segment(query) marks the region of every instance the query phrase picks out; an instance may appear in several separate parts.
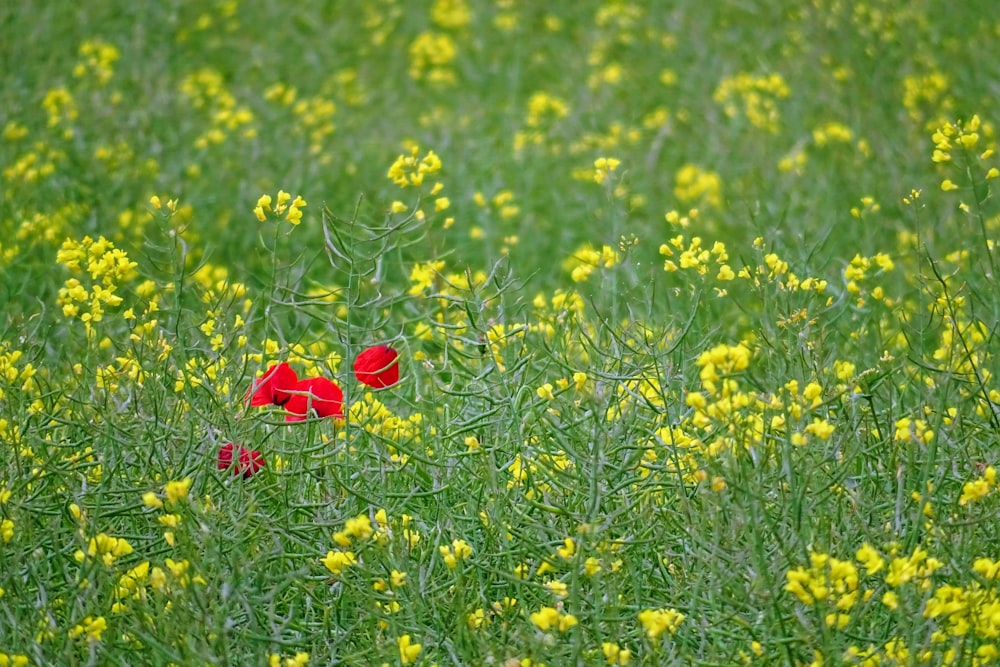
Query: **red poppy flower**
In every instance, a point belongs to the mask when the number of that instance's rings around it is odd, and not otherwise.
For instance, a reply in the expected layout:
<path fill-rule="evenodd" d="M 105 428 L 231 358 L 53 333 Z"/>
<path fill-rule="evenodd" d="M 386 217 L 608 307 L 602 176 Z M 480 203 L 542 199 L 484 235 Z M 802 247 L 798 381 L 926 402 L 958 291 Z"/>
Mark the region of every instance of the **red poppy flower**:
<path fill-rule="evenodd" d="M 232 443 L 226 443 L 220 449 L 218 455 L 218 470 L 231 470 L 234 475 L 241 475 L 246 479 L 251 477 L 265 465 L 262 455 L 259 451 L 252 451 L 241 446 L 237 446 Z M 233 456 L 235 450 L 237 457 L 237 465 L 233 466 Z"/>
<path fill-rule="evenodd" d="M 399 370 L 398 353 L 390 347 L 382 345 L 369 348 L 360 353 L 354 361 L 354 369 L 356 378 L 360 382 L 376 389 L 391 386 L 399 381 Z"/>
<path fill-rule="evenodd" d="M 302 421 L 308 418 L 311 413 L 321 418 L 332 417 L 343 418 L 343 392 L 336 384 L 327 378 L 315 377 L 299 381 L 291 390 L 290 398 L 284 406 L 288 413 L 284 419 L 289 422 Z"/>
<path fill-rule="evenodd" d="M 254 380 L 244 399 L 250 398 L 250 406 L 278 405 L 283 407 L 290 400 L 291 396 L 288 392 L 298 381 L 297 373 L 286 363 L 271 365 L 263 376 Z"/>

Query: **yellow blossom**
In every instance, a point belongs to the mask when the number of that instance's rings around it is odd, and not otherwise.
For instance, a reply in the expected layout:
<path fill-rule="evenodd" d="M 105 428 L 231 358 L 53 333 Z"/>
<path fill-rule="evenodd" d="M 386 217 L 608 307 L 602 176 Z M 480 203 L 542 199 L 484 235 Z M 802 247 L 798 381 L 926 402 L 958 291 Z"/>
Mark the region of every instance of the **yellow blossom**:
<path fill-rule="evenodd" d="M 187 498 L 192 482 L 189 477 L 179 481 L 169 481 L 164 487 L 164 491 L 168 503 L 174 503 Z"/>
<path fill-rule="evenodd" d="M 408 665 L 415 662 L 422 649 L 422 645 L 417 643 L 413 643 L 409 634 L 405 634 L 397 638 L 401 664 Z"/>

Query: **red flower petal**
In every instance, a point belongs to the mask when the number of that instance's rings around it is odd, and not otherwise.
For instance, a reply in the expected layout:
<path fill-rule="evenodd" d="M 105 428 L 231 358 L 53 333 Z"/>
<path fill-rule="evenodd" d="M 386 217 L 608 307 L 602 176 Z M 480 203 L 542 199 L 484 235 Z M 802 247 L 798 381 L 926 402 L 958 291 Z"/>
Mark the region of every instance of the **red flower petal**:
<path fill-rule="evenodd" d="M 233 472 L 238 475 L 241 470 L 244 478 L 248 479 L 261 469 L 265 464 L 262 455 L 259 451 L 251 451 L 241 447 L 239 458 L 240 463 L 239 470 Z"/>
<path fill-rule="evenodd" d="M 390 347 L 382 345 L 369 348 L 360 353 L 355 360 L 354 365 L 355 375 L 358 381 L 376 389 L 391 386 L 399 381 L 399 372 L 398 353 Z"/>
<path fill-rule="evenodd" d="M 247 480 L 266 465 L 260 451 L 251 451 L 241 446 L 237 446 L 232 443 L 226 443 L 220 448 L 218 456 L 218 469 L 223 470 L 232 470 L 232 475 L 241 475 Z M 234 452 L 237 460 L 234 466 Z"/>
<path fill-rule="evenodd" d="M 326 378 L 316 377 L 299 381 L 294 387 L 288 401 L 284 406 L 288 413 L 284 419 L 289 422 L 305 420 L 309 416 L 309 411 L 321 418 L 332 417 L 343 418 L 343 392 L 335 383 Z"/>
<path fill-rule="evenodd" d="M 290 398 L 288 391 L 298 382 L 298 378 L 294 370 L 286 362 L 275 365 L 271 365 L 261 377 L 254 380 L 244 399 L 250 398 L 250 406 L 254 407 L 274 404 L 281 406 L 286 404 Z"/>
<path fill-rule="evenodd" d="M 218 470 L 227 470 L 232 466 L 233 460 L 233 455 L 234 447 L 233 443 L 225 443 L 220 449 L 218 455 Z"/>

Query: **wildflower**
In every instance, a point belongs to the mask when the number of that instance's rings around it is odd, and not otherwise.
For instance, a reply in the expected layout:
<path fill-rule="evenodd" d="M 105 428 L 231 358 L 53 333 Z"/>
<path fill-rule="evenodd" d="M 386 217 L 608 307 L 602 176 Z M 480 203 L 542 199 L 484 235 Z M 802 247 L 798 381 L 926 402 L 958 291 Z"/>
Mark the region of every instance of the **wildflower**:
<path fill-rule="evenodd" d="M 317 377 L 299 381 L 289 391 L 290 397 L 284 406 L 288 413 L 285 418 L 286 422 L 302 421 L 308 418 L 311 413 L 320 418 L 331 417 L 343 418 L 343 392 L 336 384 L 327 378 Z"/>
<path fill-rule="evenodd" d="M 334 533 L 332 537 L 337 544 L 345 548 L 351 545 L 351 538 L 356 538 L 360 540 L 367 540 L 374 532 L 369 516 L 361 514 L 356 517 L 346 521 L 344 530 Z"/>
<path fill-rule="evenodd" d="M 611 173 L 617 169 L 621 161 L 615 158 L 600 157 L 594 161 L 594 166 L 595 170 L 593 177 L 596 183 L 601 184 L 605 182 L 609 177 Z"/>
<path fill-rule="evenodd" d="M 578 623 L 577 617 L 571 614 L 562 614 L 555 607 L 543 606 L 536 612 L 530 613 L 530 619 L 534 625 L 544 632 L 548 632 L 550 629 L 554 628 L 561 632 L 564 632 Z"/>
<path fill-rule="evenodd" d="M 628 649 L 622 649 L 617 643 L 609 642 L 603 642 L 601 649 L 608 665 L 615 665 L 624 666 L 628 664 L 631 658 L 631 651 Z"/>
<path fill-rule="evenodd" d="M 364 384 L 377 389 L 391 386 L 399 381 L 399 372 L 398 353 L 390 347 L 382 345 L 368 348 L 359 354 L 354 363 L 354 370 L 357 380 Z"/>
<path fill-rule="evenodd" d="M 284 406 L 293 398 L 288 392 L 298 383 L 298 378 L 294 370 L 286 362 L 275 365 L 271 365 L 260 379 L 255 379 L 243 400 L 250 399 L 250 406 L 254 407 L 268 405 Z"/>
<path fill-rule="evenodd" d="M 321 561 L 332 574 L 340 575 L 345 568 L 358 563 L 354 553 L 349 551 L 344 552 L 340 551 L 336 552 L 332 551 L 328 551 L 327 554 Z"/>
<path fill-rule="evenodd" d="M 192 482 L 191 478 L 184 478 L 183 480 L 177 481 L 168 481 L 164 488 L 168 503 L 174 503 L 187 498 L 190 488 Z"/>
<path fill-rule="evenodd" d="M 576 553 L 576 544 L 574 538 L 566 537 L 562 547 L 557 548 L 557 552 L 563 559 L 568 560 Z"/>
<path fill-rule="evenodd" d="M 559 613 L 555 608 L 546 606 L 530 614 L 530 619 L 537 627 L 543 631 L 547 631 L 552 627 L 558 623 Z"/>
<path fill-rule="evenodd" d="M 446 565 L 449 569 L 454 569 L 457 565 L 457 561 L 466 559 L 472 555 L 473 551 L 472 547 L 463 540 L 455 539 L 450 547 L 446 545 L 439 547 L 439 551 Z"/>
<path fill-rule="evenodd" d="M 398 648 L 399 648 L 401 664 L 406 665 L 411 664 L 415 662 L 422 649 L 422 644 L 413 643 L 409 634 L 404 634 L 397 639 Z"/>
<path fill-rule="evenodd" d="M 95 617 L 87 616 L 82 623 L 77 625 L 73 628 L 68 633 L 71 638 L 76 638 L 86 635 L 87 641 L 101 641 L 103 632 L 107 629 L 107 622 L 103 616 Z"/>
<path fill-rule="evenodd" d="M 568 587 L 566 583 L 555 580 L 545 583 L 545 588 L 554 595 L 559 598 L 564 598 L 568 596 Z"/>
<path fill-rule="evenodd" d="M 656 640 L 664 631 L 674 634 L 684 619 L 684 615 L 672 609 L 657 609 L 659 610 L 646 609 L 638 614 L 638 618 L 645 629 L 649 639 Z"/>
<path fill-rule="evenodd" d="M 876 549 L 866 542 L 857 550 L 855 558 L 858 562 L 865 567 L 866 573 L 870 575 L 881 571 L 885 565 L 885 561 Z"/>
<path fill-rule="evenodd" d="M 244 479 L 250 478 L 265 465 L 262 455 L 259 451 L 251 451 L 241 446 L 237 446 L 232 443 L 226 443 L 220 449 L 218 455 L 218 469 L 223 471 L 232 469 L 232 475 L 242 475 Z M 234 451 L 236 455 L 236 464 L 234 467 Z"/>

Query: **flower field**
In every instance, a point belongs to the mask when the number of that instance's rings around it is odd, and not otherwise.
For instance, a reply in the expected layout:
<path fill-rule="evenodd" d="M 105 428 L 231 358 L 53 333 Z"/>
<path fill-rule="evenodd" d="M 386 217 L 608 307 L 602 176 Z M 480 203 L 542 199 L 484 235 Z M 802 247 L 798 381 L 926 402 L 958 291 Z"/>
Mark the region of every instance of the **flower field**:
<path fill-rule="evenodd" d="M 0 276 L 0 665 L 474 665 L 701 665 L 1000 665 L 1000 312 L 997 124 L 1000 120 L 1000 23 L 991 1 L 630 2 L 623 0 L 355 0 L 53 3 L 0 6 Z"/>

